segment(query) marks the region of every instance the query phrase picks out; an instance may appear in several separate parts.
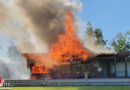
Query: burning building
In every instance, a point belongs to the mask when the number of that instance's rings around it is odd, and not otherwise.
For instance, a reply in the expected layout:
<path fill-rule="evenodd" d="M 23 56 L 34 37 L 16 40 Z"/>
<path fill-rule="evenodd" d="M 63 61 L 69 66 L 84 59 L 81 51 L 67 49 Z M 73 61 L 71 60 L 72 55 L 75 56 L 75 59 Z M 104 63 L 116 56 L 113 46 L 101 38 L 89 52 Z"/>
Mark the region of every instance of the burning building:
<path fill-rule="evenodd" d="M 79 73 L 81 69 L 79 69 L 83 66 L 80 66 L 81 63 L 85 61 L 86 61 L 89 56 L 89 53 L 87 49 L 83 47 L 83 45 L 80 41 L 76 34 L 75 33 L 73 26 L 73 19 L 74 19 L 73 15 L 69 12 L 68 13 L 67 11 L 66 16 L 64 23 L 66 27 L 65 30 L 66 32 L 64 34 L 60 35 L 57 43 L 53 44 L 49 53 L 45 54 L 35 54 L 23 53 L 22 56 L 23 56 L 27 59 L 28 63 L 28 65 L 31 69 L 32 73 L 32 78 L 38 78 L 42 76 L 47 77 L 51 75 L 53 75 L 50 77 L 55 77 L 57 78 L 62 76 L 62 78 L 65 77 L 69 77 L 69 76 L 71 72 L 72 77 L 83 77 Z M 85 67 L 87 68 L 88 67 L 84 65 L 84 67 Z M 77 69 L 75 70 L 75 72 L 73 68 Z M 74 76 L 73 74 L 74 72 Z"/>
<path fill-rule="evenodd" d="M 127 77 L 126 78 L 130 77 L 130 67 L 129 69 L 130 63 L 130 52 L 122 52 L 124 53 L 112 54 L 101 54 L 94 57 L 93 58 L 89 58 L 85 61 L 84 61 L 79 58 L 77 58 L 73 56 L 73 59 L 68 60 L 64 62 L 64 60 L 60 65 L 56 65 L 51 68 L 49 68 L 46 66 L 41 66 L 28 58 L 27 57 L 28 54 L 24 54 L 25 57 L 27 58 L 28 66 L 31 69 L 32 73 L 32 79 L 65 79 L 72 79 L 85 78 L 86 73 L 88 76 L 88 78 L 123 78 Z M 32 54 L 33 56 L 38 55 L 36 54 Z"/>
<path fill-rule="evenodd" d="M 68 60 L 60 62 L 60 65 L 54 65 L 54 66 L 49 68 L 49 67 L 45 65 L 41 65 L 32 60 L 31 61 L 28 57 L 27 60 L 28 66 L 31 70 L 32 74 L 32 79 L 40 79 L 51 78 L 55 79 L 56 78 L 60 79 L 63 78 L 83 78 L 83 75 L 81 73 L 81 69 L 83 74 L 84 73 L 87 71 L 83 70 L 84 69 L 88 68 L 88 66 L 82 63 L 84 63 L 85 62 L 80 59 L 81 58 L 76 58 L 76 56 L 72 56 L 75 57 Z M 25 58 L 27 54 L 24 54 Z M 35 55 L 37 54 L 33 54 L 31 55 Z"/>

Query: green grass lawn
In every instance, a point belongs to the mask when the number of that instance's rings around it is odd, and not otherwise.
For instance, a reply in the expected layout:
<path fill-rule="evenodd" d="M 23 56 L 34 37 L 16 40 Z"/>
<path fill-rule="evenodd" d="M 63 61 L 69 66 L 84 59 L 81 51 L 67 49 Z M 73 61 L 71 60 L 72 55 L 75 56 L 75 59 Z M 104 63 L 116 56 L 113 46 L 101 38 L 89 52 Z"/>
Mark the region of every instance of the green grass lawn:
<path fill-rule="evenodd" d="M 130 90 L 130 86 L 87 86 L 79 87 L 81 86 L 77 87 L 8 87 L 6 88 L 11 88 L 11 90 Z"/>

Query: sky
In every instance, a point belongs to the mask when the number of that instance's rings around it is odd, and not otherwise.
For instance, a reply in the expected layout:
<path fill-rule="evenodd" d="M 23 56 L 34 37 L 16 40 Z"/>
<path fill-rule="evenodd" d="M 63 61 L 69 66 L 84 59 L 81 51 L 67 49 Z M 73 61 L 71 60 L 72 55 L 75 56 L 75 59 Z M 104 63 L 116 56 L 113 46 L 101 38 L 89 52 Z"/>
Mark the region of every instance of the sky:
<path fill-rule="evenodd" d="M 86 27 L 86 25 L 88 22 L 92 22 L 91 23 L 94 29 L 95 28 L 99 28 L 103 31 L 104 39 L 110 41 L 112 41 L 113 37 L 115 37 L 115 35 L 119 32 L 125 33 L 126 31 L 130 30 L 130 0 L 81 0 L 82 4 L 83 4 L 82 6 L 82 10 L 78 13 L 78 17 L 82 20 L 81 21 L 85 23 L 85 24 L 83 28 L 85 31 Z"/>

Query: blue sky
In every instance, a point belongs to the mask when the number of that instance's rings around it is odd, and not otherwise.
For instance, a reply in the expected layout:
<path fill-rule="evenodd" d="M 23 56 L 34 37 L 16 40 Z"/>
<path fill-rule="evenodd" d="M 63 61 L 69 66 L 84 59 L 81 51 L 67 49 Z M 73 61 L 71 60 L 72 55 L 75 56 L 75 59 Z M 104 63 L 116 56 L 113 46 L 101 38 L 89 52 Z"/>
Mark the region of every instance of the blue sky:
<path fill-rule="evenodd" d="M 89 20 L 89 22 L 91 22 L 94 28 L 99 28 L 103 31 L 104 39 L 111 41 L 114 36 L 119 32 L 123 32 L 123 33 L 129 30 L 130 30 L 130 10 L 129 12 L 130 8 L 130 0 L 81 0 L 82 4 L 83 4 L 83 8 L 82 9 L 79 13 L 78 16 L 81 20 L 87 24 Z"/>

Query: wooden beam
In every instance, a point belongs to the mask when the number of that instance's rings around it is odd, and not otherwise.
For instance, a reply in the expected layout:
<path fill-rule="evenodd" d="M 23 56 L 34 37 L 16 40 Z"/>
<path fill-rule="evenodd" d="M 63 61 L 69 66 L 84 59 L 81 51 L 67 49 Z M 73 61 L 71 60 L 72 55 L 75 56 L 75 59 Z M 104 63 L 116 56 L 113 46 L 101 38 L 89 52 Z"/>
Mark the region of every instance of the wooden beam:
<path fill-rule="evenodd" d="M 115 66 L 115 78 L 116 76 L 116 68 L 117 58 L 115 56 L 114 60 Z"/>
<path fill-rule="evenodd" d="M 123 58 L 125 59 L 125 78 L 129 77 L 128 76 L 128 72 L 127 63 L 127 57 Z"/>

